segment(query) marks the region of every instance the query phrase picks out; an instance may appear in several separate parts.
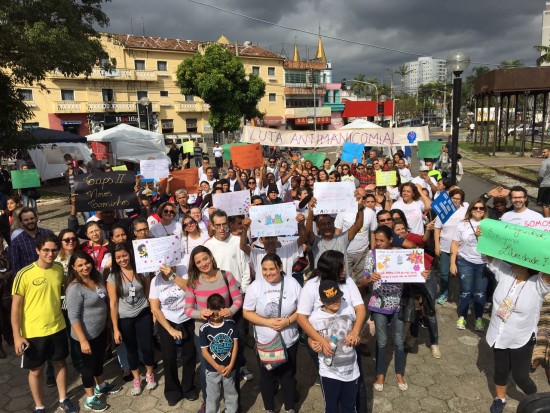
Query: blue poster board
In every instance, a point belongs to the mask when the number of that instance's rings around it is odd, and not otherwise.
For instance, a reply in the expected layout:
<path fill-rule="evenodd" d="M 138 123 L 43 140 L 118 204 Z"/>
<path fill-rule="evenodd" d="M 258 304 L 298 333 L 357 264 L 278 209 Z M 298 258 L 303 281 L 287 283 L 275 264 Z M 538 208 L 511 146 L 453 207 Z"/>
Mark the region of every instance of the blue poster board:
<path fill-rule="evenodd" d="M 362 159 L 363 150 L 365 145 L 363 144 L 357 144 L 349 142 L 345 142 L 343 146 L 342 155 L 340 160 L 348 162 L 353 162 L 354 158 L 356 158 L 358 163 L 361 163 Z"/>
<path fill-rule="evenodd" d="M 446 191 L 444 191 L 435 198 L 431 205 L 432 210 L 437 214 L 443 224 L 452 216 L 457 209 Z"/>

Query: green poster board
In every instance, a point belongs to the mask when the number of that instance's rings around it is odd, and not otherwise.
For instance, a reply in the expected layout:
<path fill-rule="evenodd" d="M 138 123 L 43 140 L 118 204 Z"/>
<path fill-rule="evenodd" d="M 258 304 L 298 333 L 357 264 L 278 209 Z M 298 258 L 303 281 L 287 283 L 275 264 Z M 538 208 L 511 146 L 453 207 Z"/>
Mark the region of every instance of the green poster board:
<path fill-rule="evenodd" d="M 308 153 L 304 153 L 303 155 L 303 159 L 311 161 L 313 165 L 319 168 L 323 168 L 323 162 L 326 157 L 326 153 L 324 152 L 312 152 Z"/>
<path fill-rule="evenodd" d="M 187 142 L 183 142 L 182 146 L 184 155 L 185 154 L 190 153 L 192 153 L 194 152 L 194 142 L 192 141 L 185 141 Z"/>
<path fill-rule="evenodd" d="M 126 165 L 118 165 L 120 166 L 116 166 L 112 167 L 112 171 L 126 171 L 128 170 Z"/>
<path fill-rule="evenodd" d="M 430 158 L 432 159 L 440 157 L 442 146 L 442 141 L 418 141 L 418 158 Z"/>
<path fill-rule="evenodd" d="M 224 144 L 221 146 L 223 150 L 223 155 L 222 153 L 223 160 L 230 160 L 232 159 L 231 154 L 231 150 L 229 149 L 233 146 L 238 146 L 245 145 L 248 143 L 236 142 L 238 143 L 228 144 Z"/>
<path fill-rule="evenodd" d="M 34 169 L 29 169 L 27 170 L 15 170 L 11 171 L 13 189 L 32 188 L 36 188 L 41 186 L 38 170 Z"/>

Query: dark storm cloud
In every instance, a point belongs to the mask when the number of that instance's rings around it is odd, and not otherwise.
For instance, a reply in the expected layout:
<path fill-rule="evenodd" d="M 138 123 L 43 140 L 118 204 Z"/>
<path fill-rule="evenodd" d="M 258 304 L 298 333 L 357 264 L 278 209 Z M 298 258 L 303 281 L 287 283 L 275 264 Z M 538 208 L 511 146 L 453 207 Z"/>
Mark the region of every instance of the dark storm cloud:
<path fill-rule="evenodd" d="M 541 24 L 545 1 L 487 0 L 436 1 L 418 0 L 345 0 L 337 2 L 326 0 L 280 0 L 276 1 L 240 0 L 200 0 L 206 3 L 238 13 L 311 33 L 317 33 L 319 24 L 323 35 L 415 53 L 444 58 L 454 49 L 461 48 L 470 52 L 473 67 L 485 64 L 498 64 L 504 60 L 520 59 L 527 65 L 534 65 L 537 54 L 532 47 L 541 43 Z M 185 0 L 114 0 L 103 7 L 111 20 L 108 32 L 132 33 L 131 20 L 134 34 L 141 35 L 144 26 L 146 35 L 198 40 L 216 40 L 223 32 L 230 40 L 241 42 L 248 40 L 279 53 L 282 48 L 291 56 L 295 39 L 299 46 L 302 57 L 314 55 L 317 41 L 316 36 L 241 17 Z M 324 38 L 325 53 L 333 63 L 335 81 L 361 73 L 378 76 L 380 80 L 389 81 L 388 68 L 394 69 L 410 60 L 417 60 L 415 56 Z"/>

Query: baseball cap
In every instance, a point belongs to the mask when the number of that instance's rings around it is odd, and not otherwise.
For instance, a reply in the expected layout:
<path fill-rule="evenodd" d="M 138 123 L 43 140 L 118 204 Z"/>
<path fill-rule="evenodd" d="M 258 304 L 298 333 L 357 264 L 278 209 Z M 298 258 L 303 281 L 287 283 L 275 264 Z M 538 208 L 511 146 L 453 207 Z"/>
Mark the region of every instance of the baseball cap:
<path fill-rule="evenodd" d="M 430 168 L 424 165 L 422 165 L 421 167 L 420 165 L 419 171 L 422 172 L 427 172 L 431 169 Z"/>
<path fill-rule="evenodd" d="M 330 303 L 334 302 L 339 299 L 343 296 L 343 292 L 339 288 L 337 282 L 330 280 L 323 280 L 320 284 L 319 289 L 319 293 L 321 302 L 330 304 Z"/>

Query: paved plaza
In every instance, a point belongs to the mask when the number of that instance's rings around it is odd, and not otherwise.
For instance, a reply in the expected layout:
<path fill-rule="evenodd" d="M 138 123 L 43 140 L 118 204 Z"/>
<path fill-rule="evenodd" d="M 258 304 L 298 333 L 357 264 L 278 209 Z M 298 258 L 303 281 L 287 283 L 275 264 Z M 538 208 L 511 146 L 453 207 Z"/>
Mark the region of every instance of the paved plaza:
<path fill-rule="evenodd" d="M 457 281 L 453 279 L 451 300 L 442 307 L 438 306 L 438 318 L 442 359 L 435 360 L 426 344 L 429 340 L 426 328 L 420 330 L 418 354 L 408 354 L 405 376 L 410 388 L 405 392 L 399 391 L 395 379 L 392 353 L 388 352 L 387 359 L 389 363 L 383 392 L 374 392 L 372 386 L 374 379 L 374 340 L 370 341 L 371 357 L 361 357 L 367 385 L 369 412 L 487 412 L 493 398 L 492 391 L 493 357 L 482 335 L 473 331 L 473 318 L 468 319 L 467 329 L 462 331 L 455 328 L 456 318 Z M 106 378 L 124 386 L 123 391 L 108 398 L 109 411 L 118 413 L 142 411 L 155 412 L 181 411 L 195 413 L 200 405 L 200 401 L 184 401 L 173 407 L 169 407 L 163 396 L 163 367 L 158 353 L 159 366 L 156 372 L 160 386 L 154 391 L 144 391 L 142 395 L 135 397 L 130 395 L 131 385 L 121 382 L 119 369 L 114 359 L 107 363 Z M 0 412 L 28 412 L 32 410 L 33 404 L 27 382 L 27 373 L 20 368 L 20 358 L 14 356 L 13 348 L 8 348 L 8 358 L 0 360 Z M 320 387 L 315 385 L 316 373 L 313 364 L 304 348 L 300 347 L 298 355 L 298 370 L 297 379 L 300 396 L 299 412 L 323 412 L 323 399 Z M 258 368 L 252 348 L 246 348 L 248 366 L 255 376 L 254 380 L 241 383 L 241 399 L 244 412 L 262 412 L 263 408 L 260 394 Z M 45 200 L 39 204 L 40 224 L 57 232 L 66 226 L 69 209 L 68 200 L 64 197 L 56 200 Z M 489 189 L 491 185 L 467 174 L 461 183 L 467 194 L 475 196 Z M 82 406 L 84 394 L 80 378 L 69 365 L 69 395 Z M 511 381 L 509 389 L 507 411 L 514 412 L 523 394 Z M 532 376 L 537 384 L 540 392 L 550 391 L 543 371 L 539 368 Z M 51 412 L 56 406 L 56 389 L 45 387 L 46 405 Z M 276 407 L 281 408 L 282 399 L 278 394 Z M 484 317 L 487 325 L 488 319 L 487 313 Z"/>

